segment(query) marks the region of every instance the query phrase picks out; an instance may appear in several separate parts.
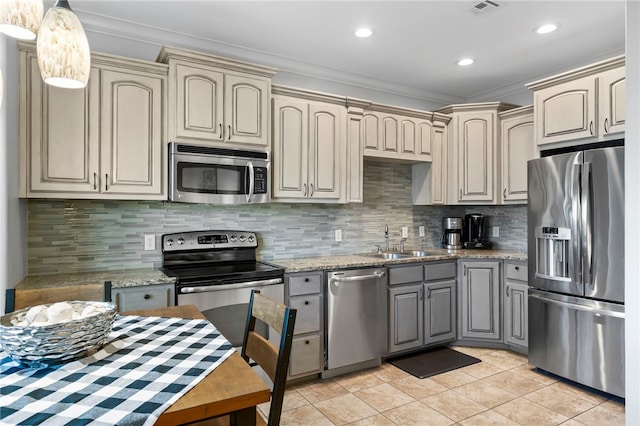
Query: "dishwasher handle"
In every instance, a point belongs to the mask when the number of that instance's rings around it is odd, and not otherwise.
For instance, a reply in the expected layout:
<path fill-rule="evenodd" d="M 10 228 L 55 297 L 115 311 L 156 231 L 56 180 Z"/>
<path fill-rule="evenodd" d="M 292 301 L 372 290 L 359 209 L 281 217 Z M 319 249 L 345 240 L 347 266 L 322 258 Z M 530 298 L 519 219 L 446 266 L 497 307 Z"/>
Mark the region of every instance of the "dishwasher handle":
<path fill-rule="evenodd" d="M 329 281 L 330 283 L 335 282 L 349 282 L 365 280 L 370 279 L 380 279 L 386 275 L 386 271 L 377 271 L 372 274 L 343 277 L 331 277 Z"/>

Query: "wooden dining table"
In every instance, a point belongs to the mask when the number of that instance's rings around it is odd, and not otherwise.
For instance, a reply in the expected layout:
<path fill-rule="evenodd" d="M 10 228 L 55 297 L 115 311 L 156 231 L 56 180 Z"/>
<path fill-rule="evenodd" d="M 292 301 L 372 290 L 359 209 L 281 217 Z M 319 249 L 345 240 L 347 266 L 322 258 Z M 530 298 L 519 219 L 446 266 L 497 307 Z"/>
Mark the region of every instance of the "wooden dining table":
<path fill-rule="evenodd" d="M 258 404 L 270 401 L 270 389 L 257 373 L 235 352 L 225 360 L 201 381 L 159 416 L 156 425 L 176 425 L 201 421 L 210 418 L 229 414 L 231 425 L 256 425 L 256 408 Z M 207 319 L 194 305 L 184 305 L 161 308 L 122 312 L 121 315 L 173 317 L 196 319 Z"/>

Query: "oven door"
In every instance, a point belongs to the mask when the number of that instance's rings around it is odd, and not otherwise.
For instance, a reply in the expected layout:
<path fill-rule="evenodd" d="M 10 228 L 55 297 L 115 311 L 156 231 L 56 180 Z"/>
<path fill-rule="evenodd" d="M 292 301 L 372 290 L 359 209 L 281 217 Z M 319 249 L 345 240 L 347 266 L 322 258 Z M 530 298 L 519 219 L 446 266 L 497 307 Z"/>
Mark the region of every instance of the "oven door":
<path fill-rule="evenodd" d="M 270 201 L 269 180 L 269 162 L 266 160 L 233 156 L 234 150 L 214 150 L 221 155 L 211 155 L 203 152 L 199 154 L 171 152 L 170 157 L 169 184 L 169 197 L 171 201 L 212 204 L 232 204 L 265 203 Z"/>
<path fill-rule="evenodd" d="M 177 299 L 178 305 L 194 304 L 230 342 L 235 347 L 241 347 L 242 345 L 248 312 L 248 307 L 251 291 L 255 289 L 267 296 L 284 303 L 284 284 L 281 278 L 271 279 L 221 285 L 177 285 Z M 279 333 L 263 324 L 257 325 L 256 329 L 278 347 L 280 338 Z"/>

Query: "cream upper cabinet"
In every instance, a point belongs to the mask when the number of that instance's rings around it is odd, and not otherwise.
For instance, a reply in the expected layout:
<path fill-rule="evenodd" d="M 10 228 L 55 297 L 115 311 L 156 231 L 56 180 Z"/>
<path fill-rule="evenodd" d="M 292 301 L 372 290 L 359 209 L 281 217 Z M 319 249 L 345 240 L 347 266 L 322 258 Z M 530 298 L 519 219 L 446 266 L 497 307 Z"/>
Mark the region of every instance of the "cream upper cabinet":
<path fill-rule="evenodd" d="M 185 49 L 163 47 L 157 60 L 169 64 L 168 132 L 170 141 L 187 142 L 197 142 L 221 146 L 236 145 L 240 147 L 250 144 L 270 148 L 270 136 L 269 103 L 271 84 L 271 78 L 275 73 L 276 69 L 232 60 Z"/>
<path fill-rule="evenodd" d="M 499 114 L 501 135 L 500 139 L 501 153 L 502 180 L 501 203 L 506 204 L 527 204 L 527 161 L 539 157 L 539 152 L 535 143 L 533 119 L 533 105 L 525 107 L 518 108 L 503 112 Z"/>
<path fill-rule="evenodd" d="M 273 95 L 273 157 L 272 166 L 273 174 L 272 201 L 319 202 L 342 203 L 346 202 L 346 166 L 347 154 L 346 131 L 346 107 L 328 102 L 322 102 L 310 99 Z M 305 91 L 300 91 L 299 95 L 304 97 Z"/>
<path fill-rule="evenodd" d="M 393 107 L 375 104 L 369 104 L 369 109 L 364 110 L 363 121 L 363 153 L 365 157 L 381 158 L 412 163 L 431 161 L 432 114 L 427 112 Z"/>
<path fill-rule="evenodd" d="M 534 122 L 536 143 L 543 149 L 567 146 L 579 143 L 588 143 L 620 138 L 624 131 L 625 111 L 625 93 L 624 56 L 620 56 L 525 85 L 534 91 Z"/>
<path fill-rule="evenodd" d="M 20 142 L 20 193 L 22 197 L 128 199 L 166 199 L 166 148 L 163 142 L 164 128 L 163 106 L 166 87 L 166 66 L 93 53 L 90 78 L 86 88 L 77 90 L 63 89 L 46 85 L 41 81 L 34 44 L 20 43 L 21 78 L 20 83 L 20 117 L 21 121 Z"/>
<path fill-rule="evenodd" d="M 498 112 L 513 108 L 514 105 L 496 102 L 490 103 L 453 105 L 438 112 L 451 114 L 448 149 L 448 189 L 447 204 L 497 204 L 499 199 L 498 195 L 500 174 L 499 163 L 499 144 Z"/>
<path fill-rule="evenodd" d="M 433 122 L 429 124 L 430 131 L 429 142 L 429 154 L 431 162 L 419 163 L 412 165 L 412 201 L 414 205 L 441 205 L 447 203 L 447 173 L 448 169 L 447 134 L 447 124 L 451 117 L 440 115 L 436 115 Z M 428 139 L 423 137 L 423 141 Z"/>

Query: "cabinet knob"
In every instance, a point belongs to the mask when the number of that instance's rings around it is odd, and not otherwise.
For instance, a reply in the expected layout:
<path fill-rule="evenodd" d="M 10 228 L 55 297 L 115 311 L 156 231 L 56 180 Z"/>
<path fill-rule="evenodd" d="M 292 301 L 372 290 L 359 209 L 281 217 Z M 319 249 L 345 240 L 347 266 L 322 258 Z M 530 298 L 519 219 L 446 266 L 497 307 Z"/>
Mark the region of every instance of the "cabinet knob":
<path fill-rule="evenodd" d="M 309 282 L 309 278 L 305 278 L 304 281 L 305 282 Z"/>
<path fill-rule="evenodd" d="M 515 266 L 515 270 L 518 271 L 519 270 L 519 266 Z"/>
<path fill-rule="evenodd" d="M 145 294 L 144 297 L 144 299 L 150 299 L 151 297 L 151 295 L 149 294 Z"/>
<path fill-rule="evenodd" d="M 304 303 L 305 305 L 309 305 L 309 301 L 305 301 Z"/>
<path fill-rule="evenodd" d="M 308 345 L 310 344 L 310 341 L 309 340 L 305 340 L 305 344 Z"/>

